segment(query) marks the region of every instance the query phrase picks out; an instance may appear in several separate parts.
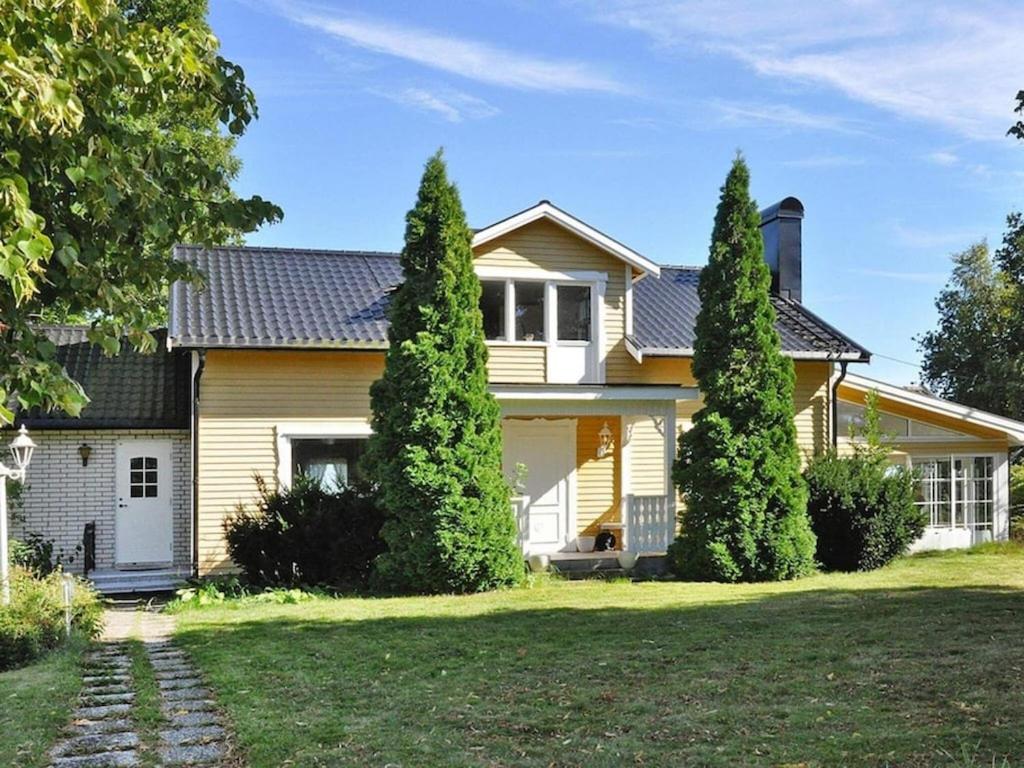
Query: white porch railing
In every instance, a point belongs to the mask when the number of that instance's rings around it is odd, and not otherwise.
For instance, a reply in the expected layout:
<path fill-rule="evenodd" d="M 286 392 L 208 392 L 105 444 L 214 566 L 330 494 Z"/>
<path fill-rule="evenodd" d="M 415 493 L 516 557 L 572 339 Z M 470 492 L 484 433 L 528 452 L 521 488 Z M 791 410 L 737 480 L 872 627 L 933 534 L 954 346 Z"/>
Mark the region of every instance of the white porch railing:
<path fill-rule="evenodd" d="M 623 550 L 644 553 L 665 552 L 675 536 L 675 521 L 674 514 L 669 505 L 668 495 L 625 495 L 623 499 Z"/>

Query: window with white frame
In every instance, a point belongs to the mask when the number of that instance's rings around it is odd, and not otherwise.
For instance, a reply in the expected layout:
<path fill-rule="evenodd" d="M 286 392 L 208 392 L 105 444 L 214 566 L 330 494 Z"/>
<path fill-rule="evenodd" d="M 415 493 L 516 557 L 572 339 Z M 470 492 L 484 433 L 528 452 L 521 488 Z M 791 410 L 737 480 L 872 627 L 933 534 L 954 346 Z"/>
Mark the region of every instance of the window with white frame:
<path fill-rule="evenodd" d="M 541 343 L 554 340 L 590 342 L 596 335 L 594 324 L 594 286 L 589 282 L 569 283 L 544 280 L 500 279 L 481 279 L 480 309 L 482 314 L 485 337 L 488 341 L 527 343 Z M 547 303 L 549 296 L 555 305 L 554 318 L 549 318 Z M 552 319 L 557 327 L 547 328 Z M 550 283 L 554 288 L 553 296 L 548 290 Z"/>
<path fill-rule="evenodd" d="M 368 442 L 367 438 L 302 437 L 290 439 L 292 458 L 292 476 L 305 475 L 316 481 L 324 490 L 334 490 L 350 486 L 362 479 L 359 470 L 359 460 L 365 452 Z"/>
<path fill-rule="evenodd" d="M 879 411 L 879 425 L 884 435 L 895 438 L 922 438 L 961 437 L 960 433 L 900 416 Z M 837 409 L 839 435 L 848 437 L 856 431 L 862 430 L 864 426 L 865 409 L 863 405 L 840 400 Z"/>
<path fill-rule="evenodd" d="M 995 463 L 992 456 L 940 456 L 912 459 L 917 491 L 916 504 L 928 512 L 930 526 L 940 528 L 993 529 L 994 520 L 995 486 Z"/>

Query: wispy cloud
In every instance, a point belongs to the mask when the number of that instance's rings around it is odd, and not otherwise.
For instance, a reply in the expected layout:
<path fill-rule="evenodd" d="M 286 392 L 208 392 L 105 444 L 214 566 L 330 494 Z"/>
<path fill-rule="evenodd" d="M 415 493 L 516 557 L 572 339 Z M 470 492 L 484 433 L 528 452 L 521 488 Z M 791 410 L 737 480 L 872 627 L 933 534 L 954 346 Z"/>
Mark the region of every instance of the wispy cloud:
<path fill-rule="evenodd" d="M 376 53 L 399 58 L 479 82 L 516 89 L 555 92 L 582 91 L 616 93 L 624 91 L 624 86 L 615 79 L 588 63 L 564 59 L 554 59 L 511 50 L 480 41 L 368 17 L 351 15 L 327 9 L 282 2 L 270 6 L 292 21 L 323 32 L 352 46 Z"/>
<path fill-rule="evenodd" d="M 466 119 L 482 119 L 499 114 L 500 110 L 484 100 L 461 92 L 448 90 L 433 91 L 417 87 L 409 87 L 399 90 L 374 90 L 370 92 L 399 104 L 437 115 L 449 122 L 458 123 Z"/>
<path fill-rule="evenodd" d="M 849 272 L 865 276 L 882 278 L 888 280 L 926 284 L 944 284 L 948 277 L 948 273 L 933 272 L 896 271 L 869 269 L 850 269 Z"/>
<path fill-rule="evenodd" d="M 1005 136 L 1024 64 L 1024 4 L 1010 0 L 981 0 L 967 4 L 950 0 L 836 0 L 812 5 L 802 0 L 776 0 L 768 14 L 759 0 L 735 0 L 726 4 L 706 0 L 589 0 L 596 19 L 643 33 L 660 46 L 682 46 L 734 57 L 762 75 L 830 87 L 856 100 L 904 117 L 941 124 L 969 138 L 997 140 Z"/>
<path fill-rule="evenodd" d="M 710 105 L 718 114 L 721 122 L 732 125 L 771 125 L 788 129 L 821 130 L 845 133 L 864 133 L 864 129 L 854 122 L 837 116 L 810 112 L 796 108 L 786 104 L 750 104 L 715 99 Z"/>

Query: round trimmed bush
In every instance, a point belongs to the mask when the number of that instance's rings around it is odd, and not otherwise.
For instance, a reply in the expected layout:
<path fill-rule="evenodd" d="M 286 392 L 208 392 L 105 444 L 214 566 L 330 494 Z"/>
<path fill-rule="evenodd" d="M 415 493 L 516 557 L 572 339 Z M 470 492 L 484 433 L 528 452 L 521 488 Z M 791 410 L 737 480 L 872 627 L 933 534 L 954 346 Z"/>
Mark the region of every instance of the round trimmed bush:
<path fill-rule="evenodd" d="M 844 571 L 870 570 L 883 566 L 901 554 L 922 534 L 926 523 L 926 514 L 914 504 L 914 477 L 908 468 L 889 464 L 882 456 L 866 452 L 843 458 L 832 451 L 812 461 L 804 473 L 809 492 L 808 510 L 817 540 L 816 560 L 826 569 Z"/>

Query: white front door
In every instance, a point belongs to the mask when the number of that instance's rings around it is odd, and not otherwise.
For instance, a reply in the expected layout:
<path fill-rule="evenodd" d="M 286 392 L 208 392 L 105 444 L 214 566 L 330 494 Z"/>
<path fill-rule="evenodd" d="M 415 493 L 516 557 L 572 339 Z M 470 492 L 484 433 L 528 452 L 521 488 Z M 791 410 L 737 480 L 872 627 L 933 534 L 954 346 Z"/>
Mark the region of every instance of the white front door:
<path fill-rule="evenodd" d="M 544 420 L 510 420 L 503 421 L 503 471 L 510 484 L 519 486 L 515 492 L 528 497 L 525 549 L 526 554 L 551 553 L 570 549 L 575 544 L 575 499 L 576 421 L 572 419 Z"/>
<path fill-rule="evenodd" d="M 548 357 L 548 381 L 554 383 L 594 383 L 598 382 L 596 346 L 596 294 L 593 285 L 588 283 L 559 283 L 550 285 L 550 301 L 553 318 L 548 328 L 552 328 Z"/>
<path fill-rule="evenodd" d="M 118 442 L 116 452 L 116 490 L 117 500 L 115 542 L 116 564 L 123 565 L 167 564 L 173 562 L 173 527 L 171 498 L 173 479 L 171 460 L 172 444 L 169 440 L 129 440 Z"/>

